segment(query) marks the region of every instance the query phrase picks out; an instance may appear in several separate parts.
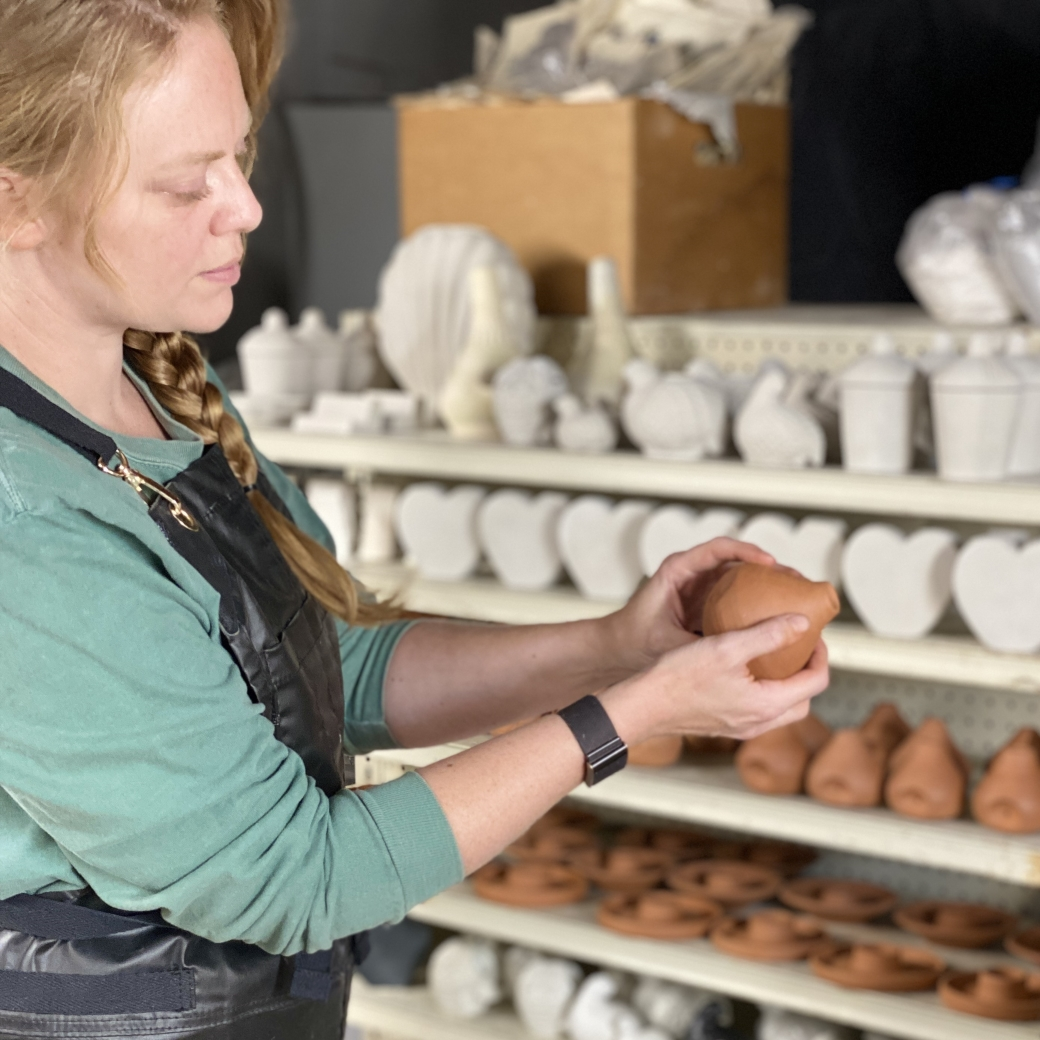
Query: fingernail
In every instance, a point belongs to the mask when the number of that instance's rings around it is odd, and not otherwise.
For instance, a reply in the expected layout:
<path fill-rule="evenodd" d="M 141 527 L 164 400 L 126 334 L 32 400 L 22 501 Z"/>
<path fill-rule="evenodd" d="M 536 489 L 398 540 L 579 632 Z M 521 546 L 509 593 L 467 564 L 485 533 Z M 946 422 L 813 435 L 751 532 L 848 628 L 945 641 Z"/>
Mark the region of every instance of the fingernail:
<path fill-rule="evenodd" d="M 804 632 L 808 630 L 810 626 L 809 619 L 803 615 L 800 614 L 792 616 L 792 627 L 798 632 Z"/>

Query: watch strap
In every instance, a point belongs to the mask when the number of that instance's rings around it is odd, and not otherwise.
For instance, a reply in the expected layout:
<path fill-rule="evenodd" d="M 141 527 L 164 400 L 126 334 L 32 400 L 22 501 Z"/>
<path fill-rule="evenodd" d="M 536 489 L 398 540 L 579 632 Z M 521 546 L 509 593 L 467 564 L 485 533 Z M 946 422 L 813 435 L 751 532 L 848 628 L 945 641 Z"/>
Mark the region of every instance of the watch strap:
<path fill-rule="evenodd" d="M 589 695 L 558 711 L 559 717 L 564 720 L 574 735 L 586 759 L 585 782 L 590 787 L 620 770 L 627 764 L 628 748 L 618 735 L 606 711 L 597 697 Z"/>

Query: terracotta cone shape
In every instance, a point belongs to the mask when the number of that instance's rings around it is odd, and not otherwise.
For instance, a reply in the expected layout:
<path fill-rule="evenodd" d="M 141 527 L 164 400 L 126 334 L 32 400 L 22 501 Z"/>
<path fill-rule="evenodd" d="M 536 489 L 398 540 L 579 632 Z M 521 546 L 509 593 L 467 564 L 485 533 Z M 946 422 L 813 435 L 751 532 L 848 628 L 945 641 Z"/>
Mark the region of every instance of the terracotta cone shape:
<path fill-rule="evenodd" d="M 965 758 L 954 745 L 944 723 L 936 718 L 929 718 L 892 753 L 884 792 L 886 805 L 900 814 L 919 819 L 952 819 L 960 816 L 964 809 L 969 766 Z"/>
<path fill-rule="evenodd" d="M 838 730 L 811 762 L 806 775 L 806 792 L 815 799 L 828 804 L 845 807 L 872 807 L 880 804 L 885 770 L 885 755 L 879 747 L 868 742 L 860 728 Z"/>
<path fill-rule="evenodd" d="M 932 989 L 945 969 L 945 963 L 939 958 L 921 949 L 884 944 L 868 945 L 843 946 L 836 951 L 811 956 L 810 966 L 816 975 L 848 988 L 874 990 L 886 992 L 912 992 Z"/>
<path fill-rule="evenodd" d="M 591 850 L 599 850 L 599 842 L 595 835 L 584 827 L 564 826 L 547 826 L 533 828 L 505 850 L 507 854 L 521 860 L 536 860 L 567 863 L 576 855 Z"/>
<path fill-rule="evenodd" d="M 973 816 L 986 826 L 1009 833 L 1027 833 L 1040 829 L 1040 734 L 1031 729 L 1023 729 L 995 756 L 973 794 L 971 802 Z"/>
<path fill-rule="evenodd" d="M 667 885 L 674 890 L 697 895 L 712 899 L 727 907 L 737 907 L 771 898 L 780 886 L 781 876 L 777 870 L 763 865 L 740 861 L 713 859 L 682 864 L 671 871 L 667 877 Z"/>
<path fill-rule="evenodd" d="M 1009 953 L 1035 964 L 1040 964 L 1040 927 L 1034 926 L 1007 938 L 1004 944 Z"/>
<path fill-rule="evenodd" d="M 789 613 L 800 613 L 809 618 L 810 628 L 792 644 L 753 660 L 749 664 L 750 672 L 758 679 L 785 679 L 804 668 L 818 643 L 823 629 L 840 611 L 840 603 L 836 590 L 827 582 L 815 583 L 780 568 L 744 563 L 730 568 L 711 590 L 703 610 L 703 632 L 708 635 L 748 628 L 770 618 Z"/>
<path fill-rule="evenodd" d="M 1027 973 L 1010 967 L 974 973 L 957 973 L 945 978 L 940 986 L 940 998 L 945 1005 L 956 1011 L 988 1018 L 1009 1021 L 1030 1021 L 1040 1019 L 1040 975 Z"/>
<path fill-rule="evenodd" d="M 597 921 L 606 928 L 626 934 L 665 940 L 681 940 L 702 937 L 723 915 L 723 909 L 719 904 L 709 899 L 693 895 L 664 891 L 652 891 L 637 895 L 613 895 L 604 900 L 597 911 Z"/>
<path fill-rule="evenodd" d="M 819 921 L 811 917 L 793 914 L 787 911 L 771 909 L 753 915 L 746 919 L 726 918 L 713 928 L 711 934 L 712 943 L 722 952 L 747 959 L 778 962 L 802 960 L 813 954 L 826 952 L 836 945 L 830 939 Z"/>
<path fill-rule="evenodd" d="M 787 882 L 779 891 L 779 901 L 794 909 L 833 921 L 856 923 L 863 923 L 888 913 L 898 903 L 898 896 L 884 887 L 863 882 L 821 878 L 804 878 Z"/>
<path fill-rule="evenodd" d="M 825 744 L 831 733 L 830 728 L 813 714 L 803 720 L 778 728 L 747 741 L 740 747 L 735 760 L 739 774 L 745 786 L 760 793 L 775 795 L 801 794 L 810 758 Z"/>
<path fill-rule="evenodd" d="M 593 854 L 594 858 L 590 860 L 576 860 L 572 866 L 590 882 L 607 891 L 629 894 L 639 893 L 654 888 L 663 881 L 669 869 L 676 864 L 673 854 L 657 849 L 635 846 L 618 846 L 604 852 Z"/>
<path fill-rule="evenodd" d="M 576 872 L 561 864 L 546 862 L 532 861 L 513 865 L 496 862 L 488 864 L 473 875 L 474 891 L 482 898 L 504 904 L 528 908 L 550 907 L 578 902 L 586 897 L 589 883 Z"/>
<path fill-rule="evenodd" d="M 892 916 L 900 928 L 940 944 L 961 948 L 984 948 L 1007 936 L 1016 927 L 1016 917 L 1003 911 L 983 905 L 940 901 L 921 901 L 901 907 Z"/>
<path fill-rule="evenodd" d="M 740 747 L 740 741 L 732 738 L 724 737 L 712 737 L 686 734 L 685 741 L 687 748 L 692 754 L 708 756 L 729 755 L 733 754 Z"/>
<path fill-rule="evenodd" d="M 870 746 L 880 749 L 886 757 L 894 752 L 911 734 L 911 729 L 894 704 L 883 702 L 875 706 L 870 715 L 859 728 L 865 740 Z"/>
<path fill-rule="evenodd" d="M 684 743 L 682 735 L 669 736 L 654 738 L 632 746 L 628 751 L 628 764 L 633 766 L 654 767 L 660 768 L 675 764 L 682 755 Z"/>

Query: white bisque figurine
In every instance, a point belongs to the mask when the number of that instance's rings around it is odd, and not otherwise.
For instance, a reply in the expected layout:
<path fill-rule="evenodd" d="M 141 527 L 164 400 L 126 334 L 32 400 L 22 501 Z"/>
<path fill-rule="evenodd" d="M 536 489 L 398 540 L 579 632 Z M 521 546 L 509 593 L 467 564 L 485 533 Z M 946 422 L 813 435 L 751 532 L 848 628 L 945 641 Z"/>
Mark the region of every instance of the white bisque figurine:
<path fill-rule="evenodd" d="M 1021 394 L 1021 380 L 1005 359 L 996 355 L 1002 343 L 998 333 L 976 333 L 970 337 L 967 355 L 941 369 L 931 378 L 931 399 L 939 475 L 944 479 L 958 481 L 999 481 L 1007 477 Z"/>
<path fill-rule="evenodd" d="M 825 463 L 841 463 L 840 418 L 840 384 L 836 375 L 827 373 L 797 371 L 790 374 L 786 401 L 818 422 L 824 434 L 826 446 Z"/>
<path fill-rule="evenodd" d="M 847 540 L 842 561 L 842 574 L 844 589 L 856 613 L 866 627 L 876 635 L 902 639 L 920 639 L 935 627 L 951 600 L 953 571 L 957 548 L 957 537 L 952 531 L 934 527 L 923 528 L 909 535 L 889 524 L 871 523 L 860 528 Z"/>
<path fill-rule="evenodd" d="M 776 366 L 764 366 L 734 423 L 734 439 L 742 458 L 750 465 L 771 468 L 791 468 L 820 467 L 825 460 L 827 448 L 826 436 L 820 423 L 796 403 L 792 403 L 788 395 L 790 378 L 784 370 Z"/>
<path fill-rule="evenodd" d="M 1021 383 L 1019 406 L 1007 468 L 1008 478 L 1040 476 L 1040 357 L 1030 351 L 1027 338 L 1024 333 L 1014 332 L 1008 338 L 1004 361 L 1017 375 Z"/>
<path fill-rule="evenodd" d="M 244 334 L 239 341 L 237 349 L 245 392 L 252 397 L 272 398 L 287 395 L 302 397 L 305 405 L 311 393 L 312 381 L 312 355 L 301 347 L 290 331 L 286 312 L 274 306 L 264 311 L 260 325 Z"/>
<path fill-rule="evenodd" d="M 649 457 L 682 461 L 696 461 L 708 456 L 721 456 L 726 444 L 726 406 L 724 394 L 709 382 L 693 378 L 685 373 L 662 373 L 649 362 L 639 358 L 629 361 L 623 372 L 628 389 L 621 408 L 622 424 L 629 438 Z"/>
<path fill-rule="evenodd" d="M 763 1008 L 757 1027 L 757 1040 L 853 1040 L 855 1033 L 846 1027 L 789 1011 L 776 1008 Z"/>
<path fill-rule="evenodd" d="M 731 1025 L 733 1020 L 732 1003 L 728 998 L 702 990 L 650 977 L 641 977 L 632 996 L 632 1002 L 635 1008 L 644 1015 L 648 1022 L 673 1040 L 688 1040 L 695 1022 L 709 1004 L 714 1004 L 720 1009 L 719 1025 Z"/>
<path fill-rule="evenodd" d="M 616 979 L 608 972 L 597 972 L 588 976 L 582 984 L 567 1014 L 566 1027 L 569 1040 L 616 1040 L 625 1033 L 632 1034 L 633 1023 L 638 1028 L 638 1019 L 630 1008 L 616 999 L 619 987 Z"/>
<path fill-rule="evenodd" d="M 575 394 L 565 394 L 552 402 L 556 418 L 553 433 L 554 440 L 558 448 L 565 451 L 593 454 L 608 453 L 618 445 L 618 430 L 616 422 L 603 405 L 586 406 Z"/>
<path fill-rule="evenodd" d="M 897 353 L 895 341 L 888 334 L 880 334 L 872 341 L 870 353 L 847 368 L 841 375 L 841 445 L 844 468 L 851 472 L 899 475 L 909 471 L 913 462 L 915 392 L 917 373 L 915 366 Z"/>
<path fill-rule="evenodd" d="M 1030 540 L 1023 531 L 999 530 L 971 538 L 959 552 L 953 569 L 953 596 L 959 612 L 976 638 L 989 649 L 1007 653 L 1034 654 L 1040 651 L 1040 540 Z"/>
<path fill-rule="evenodd" d="M 342 436 L 376 434 L 383 432 L 383 423 L 377 400 L 367 394 L 355 394 L 322 392 L 316 395 L 308 412 L 295 415 L 292 421 L 292 429 L 296 432 L 307 434 L 325 434 Z"/>
<path fill-rule="evenodd" d="M 478 510 L 487 493 L 485 488 L 471 485 L 461 485 L 449 490 L 437 483 L 424 482 L 410 485 L 400 495 L 395 506 L 395 527 L 399 541 L 406 555 L 424 578 L 440 581 L 461 581 L 472 575 L 481 558 L 476 519 Z"/>
<path fill-rule="evenodd" d="M 585 348 L 575 360 L 573 370 L 575 389 L 588 405 L 602 404 L 613 410 L 620 405 L 624 389 L 623 374 L 624 367 L 635 354 L 629 331 L 614 261 L 608 257 L 597 257 L 590 262 L 587 272 L 587 294 L 593 334 L 585 342 Z"/>
<path fill-rule="evenodd" d="M 914 361 L 919 374 L 915 384 L 915 400 L 914 445 L 920 465 L 927 469 L 935 469 L 935 443 L 930 394 L 930 380 L 933 375 L 958 358 L 954 336 L 946 330 L 934 334 L 930 348 L 926 353 L 917 356 Z"/>
<path fill-rule="evenodd" d="M 342 391 L 346 356 L 342 339 L 326 323 L 324 313 L 318 307 L 307 307 L 301 312 L 299 324 L 291 330 L 294 337 L 311 355 L 311 393 Z"/>
<path fill-rule="evenodd" d="M 481 504 L 477 517 L 478 534 L 482 548 L 495 575 L 508 588 L 527 591 L 543 590 L 555 584 L 561 575 L 562 565 L 556 534 L 560 516 L 568 501 L 567 495 L 551 492 L 536 494 L 518 490 L 504 489 L 492 493 Z"/>
<path fill-rule="evenodd" d="M 399 490 L 394 484 L 364 483 L 359 487 L 359 528 L 356 555 L 358 562 L 366 564 L 378 564 L 390 562 L 397 558 L 397 544 L 394 529 L 394 513 Z"/>
<path fill-rule="evenodd" d="M 428 985 L 435 1002 L 444 1013 L 458 1018 L 473 1019 L 485 1013 L 501 999 L 498 959 L 495 944 L 485 940 L 472 938 L 451 938 L 442 943 L 431 954 L 427 969 Z"/>
<path fill-rule="evenodd" d="M 735 537 L 746 514 L 737 510 L 722 508 L 709 509 L 701 513 L 687 505 L 671 504 L 655 509 L 642 528 L 639 539 L 639 554 L 644 574 L 648 577 L 652 576 L 668 556 L 688 550 L 718 537 Z"/>
<path fill-rule="evenodd" d="M 540 1040 L 554 1040 L 562 1036 L 566 1015 L 583 976 L 581 968 L 574 962 L 561 959 L 544 957 L 536 954 L 517 973 L 513 994 L 513 1002 L 518 1016 L 529 1033 Z"/>
<path fill-rule="evenodd" d="M 511 445 L 527 447 L 551 445 L 552 441 L 554 413 L 551 404 L 570 390 L 564 370 L 548 356 L 538 356 L 514 358 L 496 371 L 492 380 L 492 399 L 494 416 L 501 439 Z"/>
<path fill-rule="evenodd" d="M 516 350 L 505 321 L 495 267 L 482 265 L 473 268 L 469 275 L 471 294 L 471 322 L 468 340 L 441 392 L 438 402 L 438 412 L 452 436 L 469 440 L 498 440 L 498 432 L 495 421 L 490 380 L 495 371 L 515 356 Z"/>
<path fill-rule="evenodd" d="M 508 247 L 484 229 L 466 225 L 427 225 L 399 244 L 381 275 L 376 319 L 379 354 L 400 387 L 421 397 L 429 410 L 433 410 L 463 348 L 469 343 L 471 328 L 470 271 L 477 266 L 490 266 L 495 268 L 504 321 L 516 353 L 529 354 L 534 348 L 536 317 L 532 280 Z"/>
<path fill-rule="evenodd" d="M 522 969 L 529 963 L 537 959 L 541 956 L 538 952 L 522 946 L 510 946 L 503 951 L 501 961 L 501 981 L 504 995 L 511 1000 L 514 996 L 517 979 Z"/>
<path fill-rule="evenodd" d="M 354 490 L 343 481 L 315 477 L 305 484 L 305 493 L 309 503 L 328 530 L 334 541 L 337 561 L 344 567 L 352 561 L 357 520 L 357 511 Z"/>
<path fill-rule="evenodd" d="M 562 512 L 557 529 L 558 544 L 565 567 L 582 595 L 590 599 L 612 601 L 626 601 L 637 588 L 643 576 L 638 549 L 640 531 L 652 509 L 649 503 L 636 500 L 624 500 L 616 503 L 602 496 L 586 495 L 573 500 Z"/>
<path fill-rule="evenodd" d="M 793 568 L 813 582 L 829 582 L 836 587 L 840 587 L 842 555 L 847 524 L 843 520 L 827 517 L 807 517 L 798 522 L 784 514 L 769 512 L 756 515 L 745 524 L 737 536 L 739 540 L 753 544 L 770 554 L 782 565 Z"/>
<path fill-rule="evenodd" d="M 340 312 L 337 334 L 344 347 L 343 389 L 349 392 L 359 392 L 367 389 L 374 384 L 380 365 L 376 352 L 376 337 L 371 313 L 361 309 L 348 309 Z"/>

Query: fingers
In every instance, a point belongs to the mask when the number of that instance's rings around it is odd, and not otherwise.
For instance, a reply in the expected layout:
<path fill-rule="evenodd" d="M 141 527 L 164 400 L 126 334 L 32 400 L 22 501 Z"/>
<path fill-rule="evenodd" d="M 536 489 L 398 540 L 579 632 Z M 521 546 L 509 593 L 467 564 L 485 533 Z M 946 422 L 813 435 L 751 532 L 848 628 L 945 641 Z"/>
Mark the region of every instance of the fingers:
<path fill-rule="evenodd" d="M 782 648 L 792 643 L 805 633 L 809 627 L 809 619 L 800 614 L 785 614 L 765 621 L 746 629 L 730 632 L 717 637 L 724 652 L 737 663 L 746 663 L 760 656 Z"/>
<path fill-rule="evenodd" d="M 662 569 L 666 568 L 672 577 L 680 581 L 728 562 L 750 562 L 769 566 L 775 564 L 775 559 L 757 546 L 731 538 L 720 537 L 681 553 L 677 553 L 667 558 L 662 565 Z"/>
<path fill-rule="evenodd" d="M 805 668 L 786 680 L 763 680 L 758 683 L 760 687 L 771 696 L 782 696 L 790 702 L 811 699 L 826 690 L 829 685 L 829 675 L 828 654 L 825 642 L 821 639 Z"/>

